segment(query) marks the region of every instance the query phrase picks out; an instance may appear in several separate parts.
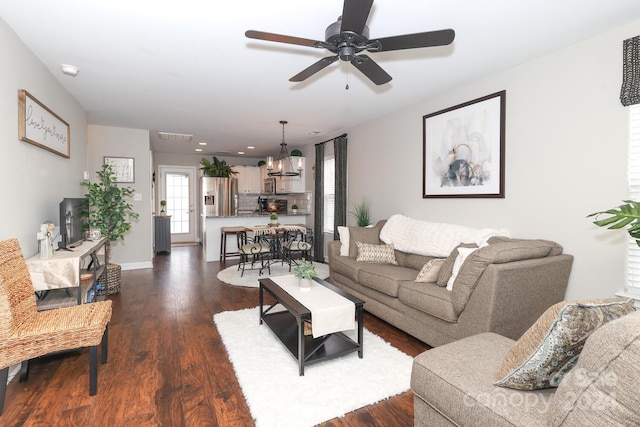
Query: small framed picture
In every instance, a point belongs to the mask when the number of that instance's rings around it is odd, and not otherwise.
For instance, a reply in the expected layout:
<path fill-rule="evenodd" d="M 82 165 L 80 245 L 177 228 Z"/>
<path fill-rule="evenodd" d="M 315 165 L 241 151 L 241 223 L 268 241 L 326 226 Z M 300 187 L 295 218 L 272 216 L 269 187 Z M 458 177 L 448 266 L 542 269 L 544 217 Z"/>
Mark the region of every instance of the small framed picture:
<path fill-rule="evenodd" d="M 92 240 L 97 240 L 101 239 L 101 233 L 100 229 L 97 229 L 93 228 L 90 230 L 90 234 L 89 238 Z"/>
<path fill-rule="evenodd" d="M 134 183 L 135 181 L 134 158 L 120 157 L 116 157 L 104 156 L 104 163 L 111 165 L 112 169 L 116 175 L 116 179 L 118 183 Z"/>

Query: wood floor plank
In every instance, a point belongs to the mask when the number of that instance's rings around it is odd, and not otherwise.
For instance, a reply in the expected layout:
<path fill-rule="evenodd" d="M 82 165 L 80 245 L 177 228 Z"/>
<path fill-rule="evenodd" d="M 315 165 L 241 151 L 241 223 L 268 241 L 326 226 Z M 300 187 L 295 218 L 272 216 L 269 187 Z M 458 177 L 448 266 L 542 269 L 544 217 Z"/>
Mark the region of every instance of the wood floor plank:
<path fill-rule="evenodd" d="M 233 369 L 212 318 L 215 313 L 258 306 L 258 289 L 231 286 L 218 281 L 215 276 L 222 267 L 218 262 L 204 262 L 201 246 L 173 247 L 170 254 L 160 254 L 154 258 L 154 269 L 123 270 L 121 291 L 109 297 L 113 302 L 113 314 L 109 330 L 109 360 L 98 367 L 98 392 L 96 396 L 88 396 L 89 363 L 88 350 L 31 361 L 31 373 L 27 382 L 19 383 L 16 377 L 7 387 L 4 414 L 0 416 L 0 425 L 5 426 L 183 426 L 250 426 L 254 423 Z M 387 426 L 413 426 L 413 396 L 409 391 L 323 423 L 322 427 Z M 365 327 L 411 356 L 416 356 L 430 347 L 369 314 L 365 313 Z"/>

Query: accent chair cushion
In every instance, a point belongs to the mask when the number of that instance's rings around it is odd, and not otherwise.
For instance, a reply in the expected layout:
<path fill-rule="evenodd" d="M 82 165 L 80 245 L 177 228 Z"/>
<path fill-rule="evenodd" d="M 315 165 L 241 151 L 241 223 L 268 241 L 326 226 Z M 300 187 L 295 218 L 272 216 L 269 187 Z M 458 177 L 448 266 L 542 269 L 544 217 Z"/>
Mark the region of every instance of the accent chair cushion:
<path fill-rule="evenodd" d="M 509 351 L 495 377 L 495 385 L 521 390 L 536 390 L 558 386 L 567 372 L 574 366 L 585 342 L 593 332 L 606 323 L 634 311 L 633 300 L 616 298 L 600 300 L 580 301 L 564 301 L 551 306 L 522 336 Z"/>
<path fill-rule="evenodd" d="M 387 264 L 398 265 L 395 258 L 395 252 L 392 244 L 386 245 L 387 244 L 379 245 L 369 244 L 360 242 L 356 242 L 358 250 L 356 261 L 361 262 L 380 263 Z"/>

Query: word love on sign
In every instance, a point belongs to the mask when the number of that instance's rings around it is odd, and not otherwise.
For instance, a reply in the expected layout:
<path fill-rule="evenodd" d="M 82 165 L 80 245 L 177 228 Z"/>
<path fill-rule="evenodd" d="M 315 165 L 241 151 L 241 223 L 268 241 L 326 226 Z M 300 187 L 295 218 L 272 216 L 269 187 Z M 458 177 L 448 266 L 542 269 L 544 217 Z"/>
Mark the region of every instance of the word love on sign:
<path fill-rule="evenodd" d="M 19 90 L 19 139 L 37 146 L 66 158 L 70 158 L 70 125 L 25 90 Z"/>

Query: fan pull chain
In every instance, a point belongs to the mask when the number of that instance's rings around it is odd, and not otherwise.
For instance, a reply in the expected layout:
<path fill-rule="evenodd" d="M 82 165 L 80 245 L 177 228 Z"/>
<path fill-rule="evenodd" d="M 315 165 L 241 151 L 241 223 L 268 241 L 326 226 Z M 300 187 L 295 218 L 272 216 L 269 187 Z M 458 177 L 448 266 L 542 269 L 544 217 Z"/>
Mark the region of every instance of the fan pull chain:
<path fill-rule="evenodd" d="M 350 68 L 348 67 L 347 66 L 346 75 L 346 85 L 345 90 L 349 90 L 349 72 Z"/>

